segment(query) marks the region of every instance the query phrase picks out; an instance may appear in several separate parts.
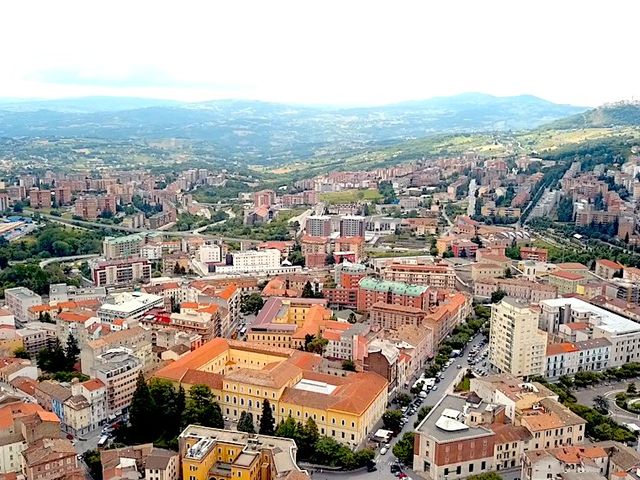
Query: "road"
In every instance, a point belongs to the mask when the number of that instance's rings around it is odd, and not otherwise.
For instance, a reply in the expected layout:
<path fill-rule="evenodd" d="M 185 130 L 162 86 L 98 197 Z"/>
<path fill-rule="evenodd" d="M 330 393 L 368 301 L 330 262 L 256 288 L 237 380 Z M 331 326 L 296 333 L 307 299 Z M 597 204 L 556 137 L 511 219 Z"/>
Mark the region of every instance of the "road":
<path fill-rule="evenodd" d="M 593 399 L 600 395 L 606 397 L 609 403 L 609 415 L 615 420 L 621 423 L 635 423 L 640 425 L 640 416 L 624 410 L 619 407 L 615 404 L 615 394 L 626 391 L 628 384 L 638 380 L 636 379 L 630 379 L 622 382 L 611 383 L 607 382 L 599 385 L 575 390 L 572 392 L 576 397 L 579 403 L 586 406 L 593 407 Z"/>
<path fill-rule="evenodd" d="M 100 257 L 98 254 L 87 254 L 85 255 L 78 255 L 70 256 L 54 257 L 42 260 L 39 263 L 40 268 L 44 268 L 47 264 L 48 265 L 52 263 L 63 262 L 69 262 L 94 258 Z"/>
<path fill-rule="evenodd" d="M 106 229 L 122 231 L 130 233 L 144 233 L 148 234 L 155 233 L 159 233 L 167 236 L 190 237 L 195 235 L 190 231 L 167 231 L 159 229 L 154 230 L 126 227 L 119 225 L 108 225 L 96 222 L 81 220 L 71 220 L 51 215 L 24 209 L 23 215 L 32 215 L 37 212 L 41 217 L 51 221 L 76 227 L 84 227 Z M 212 235 L 201 235 L 201 237 L 234 242 L 242 242 L 254 244 L 262 243 L 262 240 L 255 240 L 244 238 L 240 238 Z"/>
<path fill-rule="evenodd" d="M 390 443 L 391 447 L 386 455 L 380 455 L 380 450 L 377 451 L 375 459 L 377 468 L 375 472 L 360 471 L 356 472 L 314 472 L 312 478 L 316 480 L 330 480 L 359 478 L 369 480 L 380 480 L 393 478 L 393 474 L 390 473 L 390 466 L 396 459 L 392 452 L 393 447 L 397 441 L 401 439 L 404 433 L 414 431 L 414 423 L 417 419 L 417 413 L 409 418 L 405 426 L 402 430 Z M 434 405 L 448 392 L 452 392 L 455 385 L 455 379 L 463 369 L 456 368 L 459 364 L 466 368 L 469 367 L 466 354 L 471 347 L 480 343 L 483 339 L 483 335 L 477 335 L 467 347 L 463 353 L 450 367 L 445 370 L 442 380 L 436 384 L 437 390 L 429 392 L 423 402 L 421 406 Z M 422 477 L 408 467 L 402 470 L 411 478 L 420 478 Z M 512 480 L 516 477 L 519 477 L 520 470 L 518 469 L 517 474 L 512 477 L 507 474 L 502 476 L 507 480 Z M 381 423 L 372 429 L 373 432 L 382 427 Z M 414 378 L 410 385 L 416 380 Z M 392 406 L 396 409 L 396 404 Z M 487 346 L 483 348 L 486 350 Z"/>

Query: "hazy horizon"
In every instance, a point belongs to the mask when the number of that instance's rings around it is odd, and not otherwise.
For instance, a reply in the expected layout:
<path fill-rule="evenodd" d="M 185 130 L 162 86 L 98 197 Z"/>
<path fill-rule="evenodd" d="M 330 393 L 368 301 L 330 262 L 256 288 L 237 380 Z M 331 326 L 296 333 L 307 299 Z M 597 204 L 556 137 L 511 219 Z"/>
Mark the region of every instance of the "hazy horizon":
<path fill-rule="evenodd" d="M 20 101 L 105 96 L 167 99 L 188 102 L 229 99 L 326 106 L 375 106 L 476 92 L 499 96 L 531 95 L 560 104 L 588 106 L 640 98 L 640 85 L 636 79 L 640 67 L 634 62 L 635 24 L 640 8 L 635 2 L 599 4 L 542 1 L 514 2 L 498 0 L 436 4 L 422 2 L 246 1 L 219 3 L 184 1 L 96 3 L 73 1 L 63 3 L 27 0 L 4 5 L 6 23 L 0 31 L 0 40 L 5 45 L 3 74 L 0 78 L 0 99 Z"/>

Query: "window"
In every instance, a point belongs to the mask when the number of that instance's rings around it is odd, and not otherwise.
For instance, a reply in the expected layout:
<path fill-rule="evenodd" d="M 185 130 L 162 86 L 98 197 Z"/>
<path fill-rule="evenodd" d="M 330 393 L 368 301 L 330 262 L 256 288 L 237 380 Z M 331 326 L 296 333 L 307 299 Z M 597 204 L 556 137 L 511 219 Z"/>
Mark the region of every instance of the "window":
<path fill-rule="evenodd" d="M 481 470 L 485 470 L 486 468 L 486 461 L 482 461 L 481 464 Z"/>
<path fill-rule="evenodd" d="M 459 475 L 461 474 L 461 466 L 457 466 L 456 469 L 456 474 Z"/>
<path fill-rule="evenodd" d="M 474 469 L 474 464 L 472 463 L 470 463 L 468 469 L 469 473 L 472 473 Z"/>

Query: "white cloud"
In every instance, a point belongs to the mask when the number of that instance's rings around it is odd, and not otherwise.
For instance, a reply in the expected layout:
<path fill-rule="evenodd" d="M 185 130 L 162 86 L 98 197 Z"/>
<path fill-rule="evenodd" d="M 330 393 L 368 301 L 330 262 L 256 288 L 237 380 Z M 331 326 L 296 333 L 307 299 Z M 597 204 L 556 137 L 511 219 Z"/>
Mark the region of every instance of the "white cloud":
<path fill-rule="evenodd" d="M 235 1 L 112 1 L 108 2 L 23 0 L 0 7 L 4 23 L 0 33 L 3 55 L 0 79 L 0 97 L 50 97 L 100 94 L 157 96 L 193 100 L 230 97 L 309 103 L 381 103 L 474 91 L 503 95 L 531 93 L 558 102 L 591 105 L 639 95 L 636 24 L 640 5 L 632 1 L 589 2 L 464 0 L 442 2 L 422 1 Z"/>

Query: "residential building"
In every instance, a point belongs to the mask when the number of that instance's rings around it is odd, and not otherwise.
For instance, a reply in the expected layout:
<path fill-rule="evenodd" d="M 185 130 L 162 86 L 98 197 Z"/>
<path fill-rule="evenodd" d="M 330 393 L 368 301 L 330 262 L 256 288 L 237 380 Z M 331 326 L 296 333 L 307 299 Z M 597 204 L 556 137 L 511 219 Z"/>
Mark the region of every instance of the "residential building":
<path fill-rule="evenodd" d="M 42 297 L 25 287 L 12 287 L 4 290 L 4 294 L 6 306 L 10 312 L 14 315 L 16 326 L 21 327 L 28 321 L 29 315 L 28 311 L 29 307 L 42 304 Z"/>
<path fill-rule="evenodd" d="M 585 442 L 586 421 L 555 399 L 545 398 L 528 408 L 524 408 L 517 414 L 515 424 L 524 426 L 533 436 L 530 446 L 533 450 L 571 445 L 579 445 Z"/>
<path fill-rule="evenodd" d="M 113 414 L 118 415 L 127 411 L 133 397 L 135 391 L 137 378 L 142 369 L 142 364 L 139 359 L 127 352 L 126 349 L 113 349 L 97 357 L 94 365 L 92 371 L 93 376 L 104 384 L 106 389 L 107 406 L 109 414 Z"/>
<path fill-rule="evenodd" d="M 59 383 L 49 380 L 46 380 L 39 382 L 35 389 L 34 396 L 39 405 L 40 405 L 46 410 L 54 413 L 63 425 L 65 424 L 65 416 L 64 404 L 71 396 L 71 392 L 70 388 L 66 387 Z"/>
<path fill-rule="evenodd" d="M 305 266 L 308 268 L 322 267 L 326 264 L 327 254 L 329 250 L 329 241 L 328 237 L 314 237 L 306 235 L 301 238 L 301 251 L 305 259 Z"/>
<path fill-rule="evenodd" d="M 151 277 L 151 265 L 149 260 L 141 258 L 131 258 L 101 262 L 99 262 L 92 267 L 92 278 L 95 286 L 115 287 L 128 286 L 137 283 L 145 283 L 150 281 Z"/>
<path fill-rule="evenodd" d="M 601 371 L 605 370 L 609 367 L 609 363 L 611 356 L 611 343 L 607 338 L 601 337 L 575 342 L 574 344 L 578 350 L 578 371 Z"/>
<path fill-rule="evenodd" d="M 547 341 L 547 336 L 546 332 L 538 330 L 538 314 L 530 308 L 528 304 L 505 296 L 498 304 L 493 305 L 491 319 L 489 346 L 489 362 L 493 369 L 499 372 L 505 372 L 520 377 L 525 377 L 544 374 L 545 368 L 545 356 Z"/>
<path fill-rule="evenodd" d="M 389 393 L 393 393 L 399 387 L 404 387 L 404 383 L 402 380 L 402 375 L 399 375 L 400 352 L 393 341 L 376 339 L 369 343 L 363 365 L 364 371 L 373 372 L 387 380 Z"/>
<path fill-rule="evenodd" d="M 276 193 L 272 190 L 262 190 L 257 192 L 253 193 L 253 202 L 255 207 L 261 207 L 263 206 L 270 207 L 275 204 L 276 200 Z"/>
<path fill-rule="evenodd" d="M 136 326 L 131 328 L 110 333 L 89 342 L 83 347 L 80 354 L 81 368 L 83 374 L 90 376 L 95 376 L 93 372 L 99 357 L 104 354 L 111 351 L 125 351 L 129 352 L 138 359 L 141 365 L 145 368 L 151 368 L 153 361 L 152 343 L 150 339 L 152 333 L 139 326 Z"/>
<path fill-rule="evenodd" d="M 433 331 L 433 339 L 434 345 L 439 345 L 446 337 L 450 335 L 455 328 L 466 320 L 472 312 L 472 305 L 471 298 L 460 292 L 447 294 L 437 306 L 429 308 L 425 321 L 425 325 Z"/>
<path fill-rule="evenodd" d="M 205 264 L 214 263 L 219 263 L 224 260 L 223 251 L 222 245 L 218 244 L 206 244 L 201 246 L 200 246 L 197 253 L 199 261 Z"/>
<path fill-rule="evenodd" d="M 52 194 L 51 190 L 42 190 L 36 187 L 29 190 L 29 196 L 30 206 L 37 209 L 40 208 L 50 208 L 52 205 Z"/>
<path fill-rule="evenodd" d="M 340 237 L 365 237 L 365 218 L 361 216 L 348 215 L 341 217 L 340 222 Z"/>
<path fill-rule="evenodd" d="M 56 325 L 51 323 L 35 322 L 28 322 L 23 328 L 16 330 L 16 333 L 21 340 L 25 349 L 29 355 L 34 356 L 41 350 L 51 345 L 55 342 L 57 335 Z"/>
<path fill-rule="evenodd" d="M 357 301 L 357 309 L 362 312 L 369 310 L 373 304 L 380 302 L 405 306 L 412 306 L 416 308 L 425 309 L 429 306 L 430 302 L 429 297 L 429 287 L 409 284 L 397 282 L 385 281 L 369 277 L 364 277 L 359 282 Z"/>
<path fill-rule="evenodd" d="M 548 277 L 550 285 L 556 287 L 559 295 L 566 294 L 570 294 L 578 292 L 578 287 L 585 282 L 584 276 L 578 273 L 575 273 L 571 271 L 557 270 L 549 273 Z"/>
<path fill-rule="evenodd" d="M 78 462 L 77 453 L 74 447 L 68 439 L 56 438 L 45 438 L 35 442 L 22 452 L 24 459 L 24 466 L 23 470 L 27 480 L 54 480 L 59 479 L 64 480 L 76 478 L 82 478 L 80 466 Z"/>
<path fill-rule="evenodd" d="M 486 277 L 477 279 L 474 283 L 474 297 L 486 299 L 490 298 L 494 292 L 501 291 L 505 292 L 507 296 L 536 304 L 543 300 L 555 298 L 558 296 L 556 287 L 548 284 L 544 284 L 520 278 L 489 278 Z"/>
<path fill-rule="evenodd" d="M 498 413 L 497 406 L 486 403 L 479 399 L 467 399 L 452 395 L 445 395 L 418 425 L 415 431 L 413 469 L 430 480 L 456 480 L 494 470 L 494 460 L 495 434 L 490 428 L 480 423 L 493 423 L 491 422 L 479 422 L 476 417 L 484 415 L 480 412 L 493 416 Z"/>
<path fill-rule="evenodd" d="M 376 423 L 384 412 L 387 402 L 387 381 L 377 374 L 368 372 L 353 373 L 343 377 L 321 373 L 314 371 L 322 360 L 319 356 L 297 350 L 260 345 L 255 343 L 216 338 L 176 361 L 158 370 L 154 375 L 182 385 L 187 389 L 194 384 L 205 384 L 209 386 L 220 405 L 224 415 L 236 420 L 242 411 L 250 411 L 256 420 L 260 420 L 262 402 L 267 398 L 272 406 L 276 422 L 289 416 L 300 422 L 313 417 L 321 434 L 351 446 L 359 445 L 372 431 Z"/>
<path fill-rule="evenodd" d="M 225 273 L 254 273 L 278 270 L 280 266 L 280 251 L 276 249 L 265 249 L 267 250 L 257 251 L 252 250 L 236 252 L 231 253 L 232 261 L 232 266 L 216 267 L 216 272 Z"/>
<path fill-rule="evenodd" d="M 305 232 L 307 236 L 314 237 L 330 237 L 332 233 L 332 224 L 330 216 L 318 215 L 312 215 L 307 217 L 305 227 Z"/>
<path fill-rule="evenodd" d="M 527 260 L 543 262 L 548 262 L 548 250 L 543 248 L 532 246 L 530 247 L 524 246 L 520 248 L 520 255 L 522 260 Z"/>
<path fill-rule="evenodd" d="M 606 279 L 610 279 L 619 274 L 621 277 L 624 266 L 616 262 L 606 259 L 598 259 L 595 263 L 595 274 L 601 277 Z"/>
<path fill-rule="evenodd" d="M 377 302 L 371 306 L 369 310 L 370 316 L 370 322 L 372 326 L 378 326 L 387 329 L 391 328 L 396 329 L 403 325 L 410 325 L 418 327 L 422 327 L 425 322 L 427 314 L 423 309 L 414 307 L 398 305 L 381 302 Z"/>
<path fill-rule="evenodd" d="M 394 281 L 443 289 L 455 289 L 456 279 L 455 271 L 451 265 L 442 263 L 438 264 L 401 264 L 395 263 L 385 267 L 382 274 L 385 280 Z"/>
<path fill-rule="evenodd" d="M 556 379 L 565 375 L 574 375 L 578 370 L 578 349 L 573 343 L 564 342 L 562 343 L 551 343 L 547 345 L 546 354 L 546 363 L 545 378 Z"/>
<path fill-rule="evenodd" d="M 577 298 L 573 297 L 545 300 L 540 303 L 541 308 L 540 327 L 551 333 L 557 333 L 562 326 L 573 323 L 588 323 L 583 335 L 580 340 L 604 338 L 611 344 L 608 367 L 613 368 L 640 359 L 640 353 L 636 347 L 640 342 L 640 324 L 609 311 L 596 306 Z"/>
<path fill-rule="evenodd" d="M 302 480 L 310 478 L 306 472 L 300 469 L 296 463 L 297 446 L 292 439 L 250 434 L 242 432 L 190 425 L 178 437 L 182 471 L 182 478 L 193 480 L 211 480 L 213 474 L 216 478 L 238 478 L 248 480 L 268 480 L 272 479 L 295 480 Z"/>
<path fill-rule="evenodd" d="M 127 478 L 143 478 L 147 480 L 180 480 L 180 457 L 178 452 L 155 447 L 151 443 L 100 451 L 100 458 L 102 466 L 102 480 L 119 480 Z"/>
<path fill-rule="evenodd" d="M 145 236 L 141 234 L 135 234 L 118 237 L 105 237 L 103 240 L 103 255 L 106 260 L 114 260 L 130 258 L 139 258 L 141 249 L 145 243 Z"/>
<path fill-rule="evenodd" d="M 107 294 L 105 287 L 78 287 L 61 283 L 59 284 L 51 284 L 49 287 L 49 305 L 55 305 L 66 302 L 75 301 L 88 301 L 90 300 L 103 301 Z"/>
<path fill-rule="evenodd" d="M 335 249 L 333 253 L 336 263 L 340 263 L 345 259 L 349 260 L 352 263 L 359 263 L 364 257 L 364 244 L 365 242 L 364 237 L 340 237 L 335 240 Z"/>

